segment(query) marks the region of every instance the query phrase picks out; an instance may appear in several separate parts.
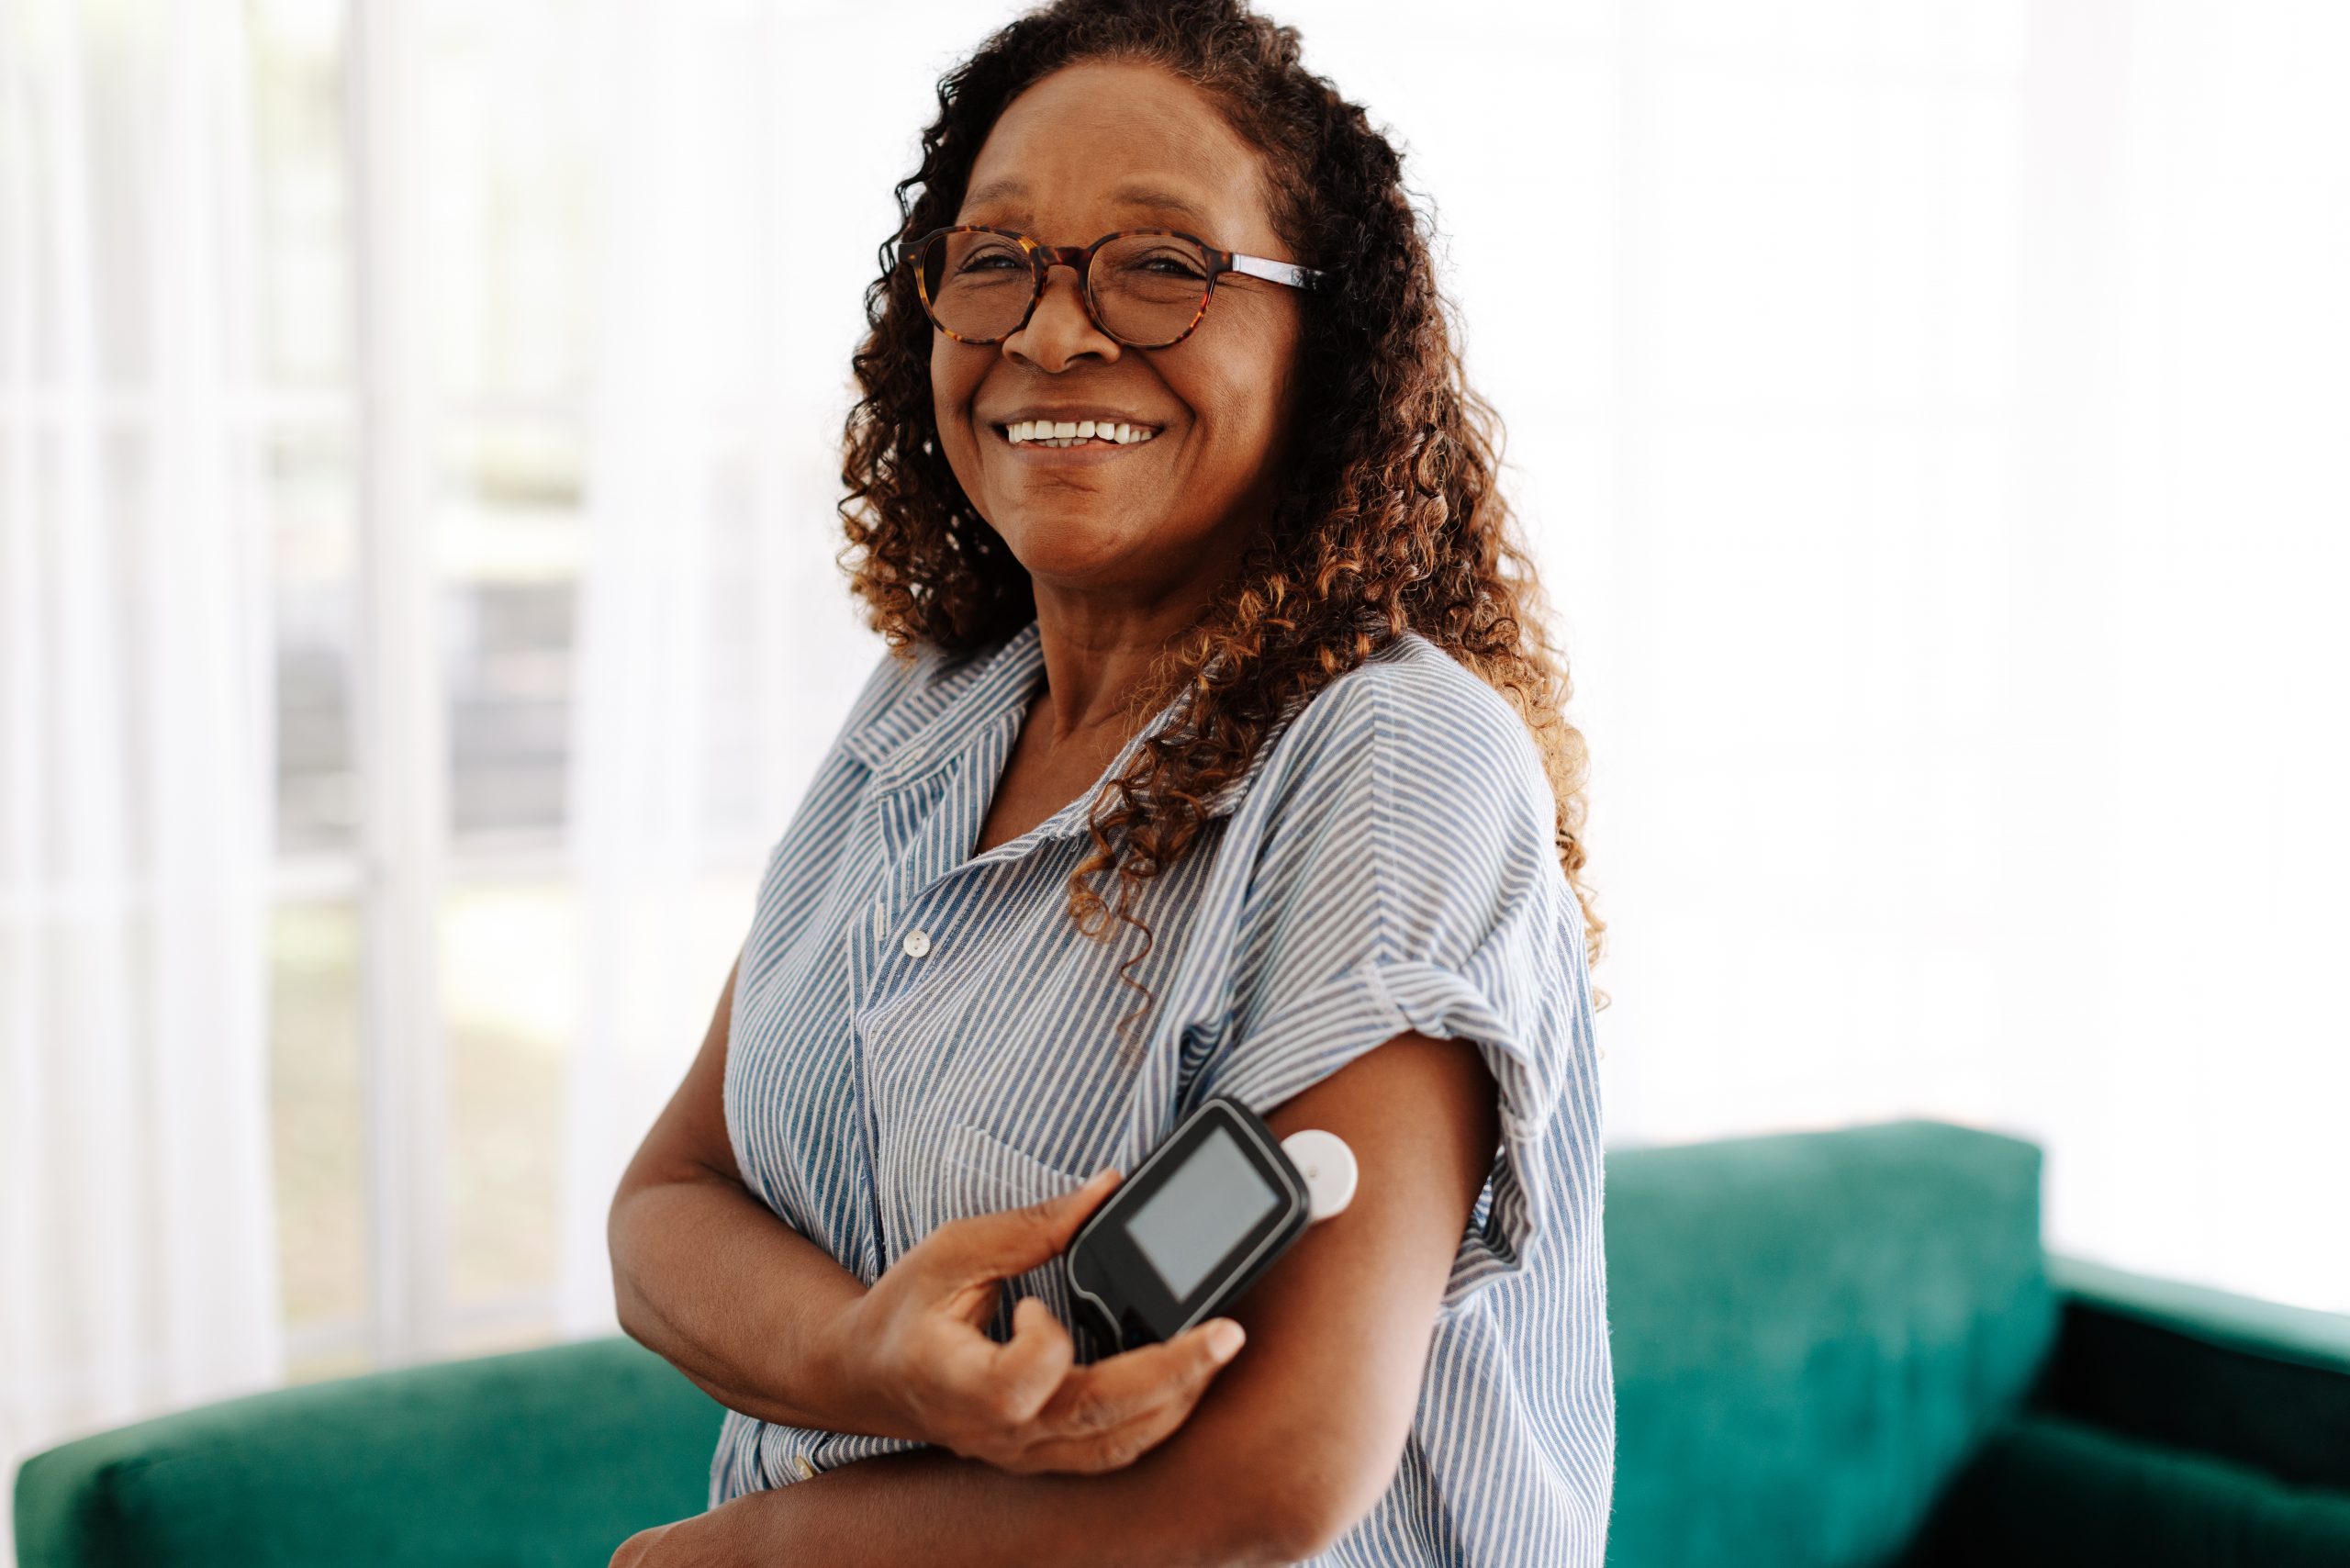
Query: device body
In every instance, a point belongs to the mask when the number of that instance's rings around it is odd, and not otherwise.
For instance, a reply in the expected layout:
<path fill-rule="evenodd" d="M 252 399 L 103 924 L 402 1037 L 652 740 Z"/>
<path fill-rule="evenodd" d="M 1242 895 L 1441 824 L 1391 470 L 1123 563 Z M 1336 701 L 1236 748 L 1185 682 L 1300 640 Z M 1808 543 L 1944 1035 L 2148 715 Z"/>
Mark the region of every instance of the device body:
<path fill-rule="evenodd" d="M 1308 1227 L 1315 1208 L 1308 1182 L 1261 1118 L 1237 1100 L 1213 1095 L 1186 1116 L 1085 1223 L 1065 1251 L 1065 1268 L 1080 1317 L 1110 1351 L 1169 1339 L 1237 1299 Z"/>

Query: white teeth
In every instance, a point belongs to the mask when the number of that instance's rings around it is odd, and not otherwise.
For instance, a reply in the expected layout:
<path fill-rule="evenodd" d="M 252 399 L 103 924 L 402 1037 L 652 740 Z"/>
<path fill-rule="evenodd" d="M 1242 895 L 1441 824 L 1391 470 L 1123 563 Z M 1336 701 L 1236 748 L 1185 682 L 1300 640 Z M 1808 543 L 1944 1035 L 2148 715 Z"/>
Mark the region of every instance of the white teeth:
<path fill-rule="evenodd" d="M 1002 427 L 1005 439 L 1013 444 L 1032 444 L 1064 447 L 1094 441 L 1121 444 L 1135 444 L 1153 439 L 1157 432 L 1150 427 L 1102 420 L 1061 421 L 1021 420 Z"/>

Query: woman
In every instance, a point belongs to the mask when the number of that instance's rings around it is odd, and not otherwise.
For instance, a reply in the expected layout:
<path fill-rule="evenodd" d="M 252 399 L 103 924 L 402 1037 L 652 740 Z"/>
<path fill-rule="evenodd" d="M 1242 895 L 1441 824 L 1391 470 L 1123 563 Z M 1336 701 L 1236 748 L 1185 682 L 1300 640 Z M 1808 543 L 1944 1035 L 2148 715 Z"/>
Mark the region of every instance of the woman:
<path fill-rule="evenodd" d="M 728 1406 L 706 1515 L 634 1537 L 615 1562 L 1600 1563 L 1612 1478 L 1613 1404 L 1604 1307 L 1599 1137 L 1588 969 L 1601 925 L 1581 907 L 1581 739 L 1558 715 L 1567 689 L 1494 480 L 1489 415 L 1465 388 L 1393 150 L 1298 56 L 1298 39 L 1225 0 L 1066 0 L 1009 25 L 946 81 L 869 313 L 844 465 L 856 586 L 890 642 L 766 870 L 753 926 L 698 1058 L 624 1177 L 610 1227 L 622 1323 Z M 1217 1092 L 1248 1103 L 1281 1134 L 1318 1126 L 1348 1140 L 1362 1168 L 1355 1203 L 1304 1237 L 1231 1312 L 1160 1346 L 1106 1356 L 1074 1339 L 1058 1256 L 1081 1221 L 1191 1105 Z"/>

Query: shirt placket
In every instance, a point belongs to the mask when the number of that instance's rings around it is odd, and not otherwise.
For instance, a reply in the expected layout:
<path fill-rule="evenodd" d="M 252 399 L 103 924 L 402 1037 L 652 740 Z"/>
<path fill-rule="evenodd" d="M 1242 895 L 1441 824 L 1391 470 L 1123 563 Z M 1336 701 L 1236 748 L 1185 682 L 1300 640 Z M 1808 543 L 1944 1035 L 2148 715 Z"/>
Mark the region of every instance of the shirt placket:
<path fill-rule="evenodd" d="M 865 1015 L 922 983 L 946 938 L 935 919 L 976 839 L 985 802 L 973 781 L 999 776 L 1013 741 L 1010 715 L 985 723 L 942 762 L 914 743 L 893 756 L 883 820 L 898 831 L 883 834 L 886 868 L 868 897 L 860 936 L 864 960 L 853 967 L 853 1035 L 859 1117 L 867 1168 L 873 1267 L 878 1274 L 896 1254 L 889 1207 L 882 1199 L 886 1170 L 873 1081 L 873 1047 L 864 1025 Z"/>

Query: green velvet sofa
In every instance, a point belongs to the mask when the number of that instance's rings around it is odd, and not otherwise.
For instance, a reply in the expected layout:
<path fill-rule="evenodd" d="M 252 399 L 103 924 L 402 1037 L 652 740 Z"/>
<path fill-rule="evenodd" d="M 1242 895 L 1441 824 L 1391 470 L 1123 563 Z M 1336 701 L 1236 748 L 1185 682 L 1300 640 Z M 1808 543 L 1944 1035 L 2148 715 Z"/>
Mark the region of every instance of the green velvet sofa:
<path fill-rule="evenodd" d="M 1609 1562 L 1628 1568 L 1789 1568 L 2350 1563 L 2350 1318 L 2291 1310 L 2046 1257 L 2040 1239 L 2040 1151 L 2028 1143 L 1940 1123 L 1908 1123 L 1611 1154 L 1606 1207 L 1620 1437 Z M 305 1386 L 207 1406 L 73 1442 L 29 1460 L 19 1475 L 15 1518 L 21 1568 L 461 1564 L 598 1568 L 632 1529 L 699 1509 L 718 1408 L 666 1364 L 625 1340 L 610 1339 Z"/>

